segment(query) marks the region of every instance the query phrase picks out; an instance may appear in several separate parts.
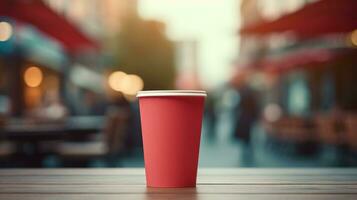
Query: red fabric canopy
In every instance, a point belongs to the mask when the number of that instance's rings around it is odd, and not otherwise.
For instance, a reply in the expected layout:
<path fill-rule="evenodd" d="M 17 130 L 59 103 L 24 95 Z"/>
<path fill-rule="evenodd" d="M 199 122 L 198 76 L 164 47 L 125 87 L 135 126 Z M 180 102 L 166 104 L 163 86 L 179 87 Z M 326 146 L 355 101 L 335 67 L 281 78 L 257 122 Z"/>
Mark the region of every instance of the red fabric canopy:
<path fill-rule="evenodd" d="M 357 29 L 357 0 L 321 0 L 314 3 L 309 4 L 297 11 L 286 15 L 274 21 L 268 22 L 263 22 L 259 24 L 241 29 L 241 34 L 268 34 L 274 32 L 278 32 L 291 31 L 296 34 L 300 38 L 311 38 L 325 34 L 336 33 L 345 33 Z"/>
<path fill-rule="evenodd" d="M 59 15 L 48 7 L 42 1 L 38 0 L 0 0 L 0 16 L 4 16 L 13 18 L 22 22 L 30 24 L 36 27 L 43 32 L 62 43 L 70 53 L 74 53 L 86 48 L 97 48 L 97 44 L 91 40 L 82 33 L 73 25 L 63 17 Z"/>

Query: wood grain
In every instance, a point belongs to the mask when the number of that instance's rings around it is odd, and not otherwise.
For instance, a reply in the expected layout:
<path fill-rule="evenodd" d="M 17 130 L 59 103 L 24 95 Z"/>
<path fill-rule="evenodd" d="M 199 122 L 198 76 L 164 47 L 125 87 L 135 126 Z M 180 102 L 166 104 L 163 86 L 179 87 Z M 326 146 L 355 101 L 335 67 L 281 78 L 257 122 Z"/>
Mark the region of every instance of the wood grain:
<path fill-rule="evenodd" d="M 357 199 L 357 169 L 353 168 L 343 169 L 200 169 L 198 175 L 198 184 L 196 188 L 168 188 L 164 189 L 156 188 L 147 188 L 145 185 L 145 175 L 143 169 L 125 169 L 8 169 L 0 170 L 0 199 L 120 199 L 239 199 L 306 199 Z"/>
<path fill-rule="evenodd" d="M 114 194 L 104 194 L 106 195 L 98 194 L 83 195 L 81 194 L 77 195 L 69 194 L 58 194 L 54 195 L 42 194 L 8 194 L 5 196 L 0 196 L 0 200 L 53 200 L 65 200 L 69 199 L 80 200 L 218 200 L 282 200 L 299 200 L 303 199 L 306 200 L 310 199 L 317 200 L 334 200 L 338 199 L 345 200 L 355 200 L 357 196 L 353 195 L 328 195 L 324 194 L 316 195 L 303 195 L 298 194 L 288 195 L 267 195 L 265 194 L 261 195 L 257 194 L 251 195 L 239 194 L 241 195 L 227 194 L 166 194 Z"/>

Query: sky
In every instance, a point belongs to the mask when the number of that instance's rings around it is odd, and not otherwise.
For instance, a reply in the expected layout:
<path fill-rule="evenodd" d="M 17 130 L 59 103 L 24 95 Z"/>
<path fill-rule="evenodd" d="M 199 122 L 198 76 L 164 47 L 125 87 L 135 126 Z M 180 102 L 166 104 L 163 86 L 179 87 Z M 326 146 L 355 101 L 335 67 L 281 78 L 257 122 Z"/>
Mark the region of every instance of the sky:
<path fill-rule="evenodd" d="M 234 59 L 238 54 L 239 40 L 238 32 L 240 20 L 239 7 L 239 0 L 139 0 L 139 14 L 145 19 L 152 19 L 164 22 L 166 25 L 166 32 L 168 37 L 173 41 L 192 40 L 196 40 L 199 46 L 198 51 L 198 61 L 199 77 L 202 82 L 203 86 L 210 88 L 215 88 L 222 84 L 228 80 L 232 71 L 232 63 Z"/>

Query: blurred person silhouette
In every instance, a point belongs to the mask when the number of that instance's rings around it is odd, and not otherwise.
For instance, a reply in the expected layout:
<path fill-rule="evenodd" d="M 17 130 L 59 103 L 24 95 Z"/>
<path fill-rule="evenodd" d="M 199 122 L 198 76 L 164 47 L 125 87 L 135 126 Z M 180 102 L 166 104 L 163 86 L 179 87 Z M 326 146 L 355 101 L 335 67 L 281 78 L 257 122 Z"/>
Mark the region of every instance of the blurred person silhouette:
<path fill-rule="evenodd" d="M 235 111 L 236 115 L 236 119 L 234 131 L 234 137 L 242 142 L 240 165 L 245 167 L 249 167 L 254 165 L 254 153 L 252 148 L 251 143 L 252 128 L 254 124 L 258 117 L 258 113 L 257 98 L 255 93 L 253 89 L 248 85 L 247 80 L 250 72 L 245 71 L 241 71 L 234 79 L 233 83 L 239 94 L 239 101 L 236 106 Z"/>
<path fill-rule="evenodd" d="M 205 122 L 204 120 L 206 127 L 208 139 L 212 140 L 211 141 L 215 138 L 216 134 L 215 130 L 217 118 L 215 110 L 215 101 L 214 97 L 212 97 L 208 96 L 206 101 L 205 108 L 205 114 L 204 112 Z"/>
<path fill-rule="evenodd" d="M 122 93 L 118 93 L 111 99 L 111 103 L 106 112 L 107 120 L 104 132 L 106 137 L 106 142 L 108 146 L 109 153 L 107 162 L 110 167 L 114 167 L 118 166 L 119 157 L 131 149 L 131 144 L 129 130 L 131 115 L 132 115 L 129 101 L 126 99 Z"/>
<path fill-rule="evenodd" d="M 257 119 L 258 115 L 258 109 L 256 95 L 253 89 L 251 89 L 247 82 L 247 77 L 249 76 L 249 72 L 245 71 L 241 71 L 235 78 L 234 83 L 233 83 L 239 94 L 240 99 L 236 107 L 236 111 L 235 111 L 237 115 L 235 125 L 234 134 L 235 138 L 242 140 L 245 144 L 250 145 L 252 127 Z"/>

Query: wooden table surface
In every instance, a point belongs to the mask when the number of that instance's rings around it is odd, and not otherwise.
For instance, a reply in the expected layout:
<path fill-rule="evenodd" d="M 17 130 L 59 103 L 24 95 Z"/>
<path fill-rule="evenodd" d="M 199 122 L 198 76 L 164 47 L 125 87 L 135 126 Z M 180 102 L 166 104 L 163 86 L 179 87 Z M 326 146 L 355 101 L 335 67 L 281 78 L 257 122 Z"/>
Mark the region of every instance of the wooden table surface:
<path fill-rule="evenodd" d="M 36 200 L 49 199 L 84 199 L 88 200 L 95 199 L 140 199 L 217 199 L 221 200 L 228 199 L 247 199 L 251 200 L 262 199 L 357 199 L 357 168 L 335 169 L 262 169 L 258 168 L 250 169 L 199 169 L 198 184 L 196 188 L 147 188 L 145 184 L 145 177 L 143 168 L 123 168 L 121 169 L 4 169 L 0 170 L 0 199 L 32 199 Z"/>

